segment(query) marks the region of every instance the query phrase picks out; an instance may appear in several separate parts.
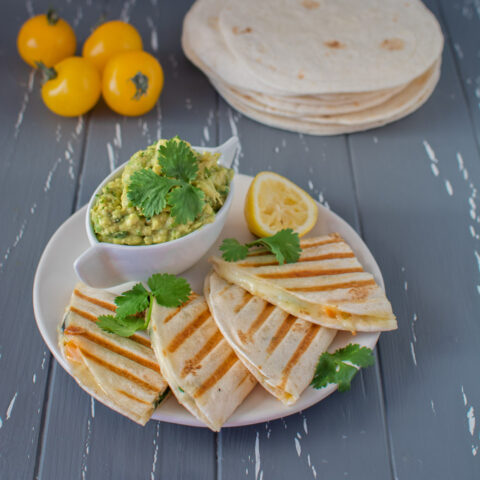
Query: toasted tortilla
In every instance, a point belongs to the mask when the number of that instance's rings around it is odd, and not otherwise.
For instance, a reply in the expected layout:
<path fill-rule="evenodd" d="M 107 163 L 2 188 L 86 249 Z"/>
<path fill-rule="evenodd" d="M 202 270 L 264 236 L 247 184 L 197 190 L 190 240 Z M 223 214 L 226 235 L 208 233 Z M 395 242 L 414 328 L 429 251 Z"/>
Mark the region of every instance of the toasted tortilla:
<path fill-rule="evenodd" d="M 328 329 L 304 320 L 299 319 L 258 297 L 253 296 L 245 290 L 224 280 L 213 271 L 205 280 L 205 295 L 214 319 L 223 335 L 240 359 L 266 390 L 288 406 L 294 404 L 311 381 L 320 355 L 326 351 L 336 334 L 336 330 Z"/>
<path fill-rule="evenodd" d="M 153 306 L 149 330 L 153 348 L 157 357 L 163 375 L 178 401 L 197 418 L 214 431 L 218 431 L 256 384 L 256 380 L 240 361 L 234 351 L 223 337 L 215 322 L 203 297 L 195 295 L 183 306 L 178 308 L 161 307 L 156 301 Z"/>
<path fill-rule="evenodd" d="M 302 253 L 298 262 L 289 264 L 279 265 L 274 256 L 266 251 L 251 253 L 246 259 L 235 262 L 228 262 L 216 257 L 211 259 L 215 270 L 222 278 L 243 288 L 252 294 L 258 296 L 295 316 L 328 328 L 357 332 L 381 331 L 396 329 L 397 323 L 390 303 L 372 275 L 364 270 L 352 250 L 339 234 L 334 234 L 301 240 Z"/>
<path fill-rule="evenodd" d="M 91 288 L 79 283 L 75 288 L 59 332 L 59 346 L 77 383 L 104 404 L 142 425 L 148 421 L 156 407 L 167 395 L 168 385 L 161 375 L 159 366 L 148 339 L 138 335 L 126 338 L 104 331 L 95 325 L 98 316 L 112 314 L 116 308 L 114 301 L 115 295 L 105 291 Z"/>

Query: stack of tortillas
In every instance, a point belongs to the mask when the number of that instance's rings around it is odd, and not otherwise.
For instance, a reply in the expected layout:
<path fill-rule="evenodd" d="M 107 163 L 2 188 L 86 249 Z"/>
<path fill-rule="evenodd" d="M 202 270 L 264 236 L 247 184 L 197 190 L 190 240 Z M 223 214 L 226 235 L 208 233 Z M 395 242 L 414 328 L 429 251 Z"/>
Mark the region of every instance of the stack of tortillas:
<path fill-rule="evenodd" d="M 438 23 L 432 13 L 418 0 L 197 0 L 185 17 L 182 38 L 182 46 L 187 57 L 208 76 L 211 82 L 228 103 L 247 116 L 265 124 L 293 131 L 319 135 L 331 135 L 374 128 L 404 117 L 418 108 L 429 98 L 439 78 L 443 37 Z"/>

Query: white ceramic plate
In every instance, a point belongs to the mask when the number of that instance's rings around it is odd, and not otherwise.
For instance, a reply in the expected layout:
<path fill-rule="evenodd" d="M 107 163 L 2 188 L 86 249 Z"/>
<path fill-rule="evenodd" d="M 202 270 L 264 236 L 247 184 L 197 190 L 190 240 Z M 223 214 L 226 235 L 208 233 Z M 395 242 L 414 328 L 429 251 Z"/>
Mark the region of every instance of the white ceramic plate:
<path fill-rule="evenodd" d="M 48 347 L 56 359 L 65 370 L 70 373 L 69 367 L 62 356 L 57 343 L 57 328 L 62 319 L 72 291 L 78 280 L 73 269 L 73 261 L 89 246 L 84 220 L 86 206 L 78 211 L 62 224 L 50 240 L 43 253 L 36 271 L 33 290 L 33 302 L 35 315 L 38 327 Z M 236 411 L 224 426 L 238 426 L 258 423 L 284 417 L 304 409 L 318 402 L 336 390 L 336 385 L 331 385 L 319 390 L 309 387 L 294 406 L 287 407 L 268 393 L 259 384 Z M 235 194 L 230 212 L 224 228 L 217 242 L 207 254 L 193 268 L 182 274 L 191 284 L 193 289 L 201 294 L 204 279 L 210 268 L 208 261 L 209 256 L 219 253 L 218 247 L 224 238 L 234 237 L 241 241 L 248 241 L 252 237 L 247 228 L 243 215 L 244 199 L 252 177 L 236 174 L 235 179 Z M 339 232 L 351 246 L 365 270 L 373 274 L 379 285 L 384 287 L 382 276 L 376 261 L 357 233 L 341 218 L 319 204 L 319 220 L 308 236 L 315 236 L 335 232 Z M 152 419 L 193 426 L 204 426 L 170 396 L 153 414 Z M 333 351 L 350 343 L 354 343 L 373 348 L 379 337 L 379 333 L 359 333 L 354 337 L 346 332 L 341 332 L 335 339 L 329 350 Z M 119 286 L 111 290 L 117 293 L 128 288 Z"/>

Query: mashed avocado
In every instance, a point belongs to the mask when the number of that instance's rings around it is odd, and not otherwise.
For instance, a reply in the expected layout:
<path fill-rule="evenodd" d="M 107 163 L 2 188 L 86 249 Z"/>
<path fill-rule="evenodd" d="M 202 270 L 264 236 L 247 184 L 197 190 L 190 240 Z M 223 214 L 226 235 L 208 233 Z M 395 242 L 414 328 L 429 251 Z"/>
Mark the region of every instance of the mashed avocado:
<path fill-rule="evenodd" d="M 161 145 L 165 145 L 166 139 L 160 141 L 133 155 L 120 176 L 106 184 L 98 195 L 91 211 L 91 220 L 94 231 L 99 241 L 104 242 L 127 245 L 147 245 L 165 242 L 179 238 L 199 228 L 203 225 L 214 221 L 216 212 L 222 207 L 228 194 L 230 182 L 233 176 L 233 171 L 217 164 L 218 154 L 194 152 L 198 161 L 198 174 L 192 182 L 193 186 L 203 191 L 205 203 L 199 215 L 192 221 L 179 225 L 170 214 L 170 206 L 165 207 L 161 213 L 150 218 L 146 218 L 139 207 L 132 205 L 127 196 L 127 191 L 130 181 L 130 177 L 137 171 L 143 169 L 151 170 L 158 175 L 162 175 L 162 168 L 158 160 L 158 151 Z"/>

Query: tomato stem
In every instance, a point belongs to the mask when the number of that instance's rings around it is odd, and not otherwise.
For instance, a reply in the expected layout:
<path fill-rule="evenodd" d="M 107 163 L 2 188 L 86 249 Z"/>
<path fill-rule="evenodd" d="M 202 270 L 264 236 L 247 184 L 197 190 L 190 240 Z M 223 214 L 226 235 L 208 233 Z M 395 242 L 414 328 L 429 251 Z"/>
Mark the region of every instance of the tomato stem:
<path fill-rule="evenodd" d="M 59 16 L 57 12 L 53 8 L 49 8 L 46 15 L 47 20 L 49 25 L 54 25 L 58 22 L 59 18 Z"/>
<path fill-rule="evenodd" d="M 40 71 L 42 72 L 43 76 L 43 83 L 44 83 L 57 77 L 58 75 L 57 71 L 52 67 L 47 67 L 44 63 L 40 61 L 36 61 L 35 63 Z"/>
<path fill-rule="evenodd" d="M 135 76 L 130 79 L 134 84 L 136 88 L 136 91 L 132 99 L 139 100 L 140 100 L 141 96 L 147 93 L 148 87 L 148 77 L 139 71 L 140 72 L 137 72 Z"/>

